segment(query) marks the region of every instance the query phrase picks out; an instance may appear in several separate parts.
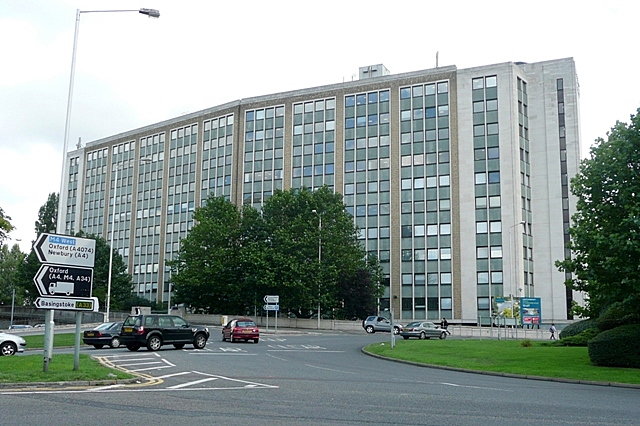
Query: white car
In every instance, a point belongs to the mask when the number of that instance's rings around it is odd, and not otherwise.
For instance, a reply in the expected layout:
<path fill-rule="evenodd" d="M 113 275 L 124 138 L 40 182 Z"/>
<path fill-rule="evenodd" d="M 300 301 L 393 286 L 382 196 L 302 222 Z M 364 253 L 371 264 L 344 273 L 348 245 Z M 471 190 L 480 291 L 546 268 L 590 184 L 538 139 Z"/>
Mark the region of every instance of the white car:
<path fill-rule="evenodd" d="M 21 336 L 0 332 L 0 356 L 8 356 L 13 355 L 17 352 L 24 352 L 26 346 L 26 342 Z"/>

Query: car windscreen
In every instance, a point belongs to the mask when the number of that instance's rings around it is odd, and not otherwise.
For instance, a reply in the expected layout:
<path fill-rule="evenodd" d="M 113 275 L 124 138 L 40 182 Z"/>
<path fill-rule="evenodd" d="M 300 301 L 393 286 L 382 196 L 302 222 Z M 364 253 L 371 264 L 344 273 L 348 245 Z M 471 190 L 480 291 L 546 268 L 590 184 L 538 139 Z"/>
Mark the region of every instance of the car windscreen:
<path fill-rule="evenodd" d="M 140 324 L 141 317 L 139 316 L 130 316 L 125 320 L 123 325 L 128 326 L 139 326 Z"/>
<path fill-rule="evenodd" d="M 414 322 L 407 324 L 406 328 L 407 327 L 418 327 L 422 324 L 419 322 Z"/>
<path fill-rule="evenodd" d="M 114 324 L 112 323 L 104 323 L 95 328 L 95 330 L 103 330 L 108 329 Z"/>
<path fill-rule="evenodd" d="M 251 321 L 238 321 L 237 323 L 237 327 L 254 327 L 256 326 L 255 322 Z"/>

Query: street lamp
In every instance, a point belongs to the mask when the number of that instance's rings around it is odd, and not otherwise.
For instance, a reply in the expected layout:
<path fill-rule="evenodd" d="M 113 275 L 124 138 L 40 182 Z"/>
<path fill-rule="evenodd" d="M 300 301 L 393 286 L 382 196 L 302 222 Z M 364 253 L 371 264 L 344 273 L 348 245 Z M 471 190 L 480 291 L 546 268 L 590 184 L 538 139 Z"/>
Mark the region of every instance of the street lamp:
<path fill-rule="evenodd" d="M 518 278 L 518 269 L 519 259 L 517 255 L 518 250 L 513 250 L 517 247 L 512 238 L 512 232 L 515 227 L 521 225 L 525 225 L 526 223 L 525 221 L 521 221 L 509 227 L 509 244 L 511 249 L 509 254 L 514 254 L 514 260 L 516 263 L 516 281 Z M 513 261 L 510 267 L 510 288 L 511 310 L 511 318 L 515 317 L 514 316 L 514 307 L 515 309 L 513 290 L 514 286 L 513 279 Z"/>
<path fill-rule="evenodd" d="M 79 30 L 80 14 L 85 13 L 122 12 L 138 12 L 153 18 L 158 18 L 160 15 L 159 11 L 152 9 L 126 10 L 96 10 L 82 11 L 78 9 L 76 12 L 76 18 L 72 56 L 71 70 L 67 106 L 64 138 L 63 149 L 61 173 L 59 198 L 57 215 L 56 234 L 62 234 L 65 230 L 64 217 L 62 213 L 63 209 L 63 197 L 66 163 L 66 159 L 68 147 L 70 123 L 73 91 L 78 34 Z M 46 310 L 45 315 L 44 361 L 43 371 L 48 373 L 48 364 L 52 357 L 53 341 L 53 330 L 54 310 Z M 74 359 L 74 370 L 78 370 L 79 360 L 79 340 L 81 321 L 81 312 L 76 312 L 76 337 Z"/>
<path fill-rule="evenodd" d="M 72 56 L 71 69 L 66 116 L 64 139 L 61 176 L 56 231 L 59 235 L 65 231 L 64 226 L 64 222 L 62 213 L 63 201 L 64 179 L 66 164 L 66 157 L 68 149 L 70 123 L 72 104 L 74 82 L 78 35 L 79 31 L 80 15 L 84 13 L 130 12 L 137 12 L 152 18 L 159 18 L 160 14 L 159 10 L 144 8 L 136 10 L 91 10 L 83 11 L 79 9 L 76 12 L 76 20 Z"/>
<path fill-rule="evenodd" d="M 322 214 L 321 216 L 315 208 L 311 211 L 318 216 L 319 221 L 318 232 L 319 230 L 318 239 L 318 263 L 321 268 L 322 250 L 322 242 L 321 238 L 322 226 Z M 318 286 L 318 299 L 317 328 L 320 329 L 320 323 L 321 307 L 320 303 L 321 291 L 321 285 L 319 279 Z"/>

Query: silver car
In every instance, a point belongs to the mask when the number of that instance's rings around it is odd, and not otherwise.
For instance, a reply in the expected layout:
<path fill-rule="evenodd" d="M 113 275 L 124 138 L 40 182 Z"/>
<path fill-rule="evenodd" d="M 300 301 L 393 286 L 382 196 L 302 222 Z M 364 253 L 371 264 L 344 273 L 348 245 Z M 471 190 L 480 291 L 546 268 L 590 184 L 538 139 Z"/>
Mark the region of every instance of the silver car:
<path fill-rule="evenodd" d="M 26 342 L 21 336 L 0 332 L 0 356 L 8 356 L 13 355 L 17 352 L 24 352 L 26 346 Z"/>
<path fill-rule="evenodd" d="M 447 331 L 434 324 L 433 322 L 423 321 L 415 321 L 401 327 L 399 334 L 406 340 L 411 337 L 415 337 L 419 339 L 429 339 L 432 337 L 437 337 L 440 339 L 445 339 L 447 335 Z"/>
<path fill-rule="evenodd" d="M 390 332 L 391 328 L 391 323 L 389 319 L 379 316 L 370 316 L 363 320 L 362 326 L 367 333 L 373 333 L 381 331 L 384 332 Z M 400 329 L 400 325 L 395 323 L 393 326 L 394 330 L 394 334 L 398 334 Z"/>

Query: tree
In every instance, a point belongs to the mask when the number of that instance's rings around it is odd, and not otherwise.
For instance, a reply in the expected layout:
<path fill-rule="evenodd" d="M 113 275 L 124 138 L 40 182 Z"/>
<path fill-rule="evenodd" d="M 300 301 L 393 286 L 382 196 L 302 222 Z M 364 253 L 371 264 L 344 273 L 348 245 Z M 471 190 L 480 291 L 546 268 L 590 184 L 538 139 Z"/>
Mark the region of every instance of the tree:
<path fill-rule="evenodd" d="M 58 195 L 55 193 L 50 193 L 46 202 L 43 206 L 40 207 L 38 214 L 38 219 L 35 223 L 36 236 L 45 233 L 56 232 L 57 223 Z"/>
<path fill-rule="evenodd" d="M 324 312 L 333 310 L 343 317 L 362 317 L 375 309 L 375 298 L 379 296 L 381 270 L 376 258 L 366 259 L 366 253 L 357 240 L 358 232 L 351 217 L 346 211 L 340 195 L 325 187 L 313 192 L 307 189 L 283 191 L 277 190 L 265 203 L 261 213 L 251 206 L 244 206 L 241 211 L 224 197 L 210 197 L 203 207 L 197 208 L 194 215 L 195 225 L 186 238 L 182 240 L 178 256 L 170 262 L 175 299 L 203 312 L 212 313 L 252 313 L 263 304 L 262 297 L 267 294 L 280 295 L 280 308 L 307 317 L 316 310 L 319 302 Z M 319 244 L 323 252 L 319 260 Z"/>
<path fill-rule="evenodd" d="M 10 232 L 15 228 L 10 222 L 12 218 L 5 214 L 3 209 L 0 206 L 0 244 L 2 244 L 7 237 Z"/>
<path fill-rule="evenodd" d="M 242 238 L 240 211 L 224 197 L 209 197 L 204 205 L 194 211 L 194 220 L 196 224 L 185 239 L 181 240 L 178 256 L 168 263 L 173 272 L 171 279 L 177 300 L 204 312 L 208 313 L 241 312 L 244 295 L 240 293 L 242 257 L 240 253 Z"/>
<path fill-rule="evenodd" d="M 21 306 L 24 300 L 24 289 L 22 277 L 22 269 L 25 258 L 25 254 L 21 252 L 19 247 L 16 243 L 10 250 L 7 245 L 0 246 L 0 304 L 12 304 L 14 289 L 15 291 L 15 301 L 16 305 Z"/>
<path fill-rule="evenodd" d="M 566 280 L 571 289 L 588 293 L 588 304 L 578 311 L 581 315 L 596 318 L 611 305 L 618 302 L 624 311 L 632 314 L 640 311 L 640 108 L 632 117 L 630 124 L 617 122 L 608 135 L 607 142 L 600 137 L 590 151 L 590 157 L 582 161 L 579 173 L 571 180 L 571 191 L 578 199 L 570 230 L 573 257 L 556 263 L 560 270 L 574 274 L 572 279 Z"/>

